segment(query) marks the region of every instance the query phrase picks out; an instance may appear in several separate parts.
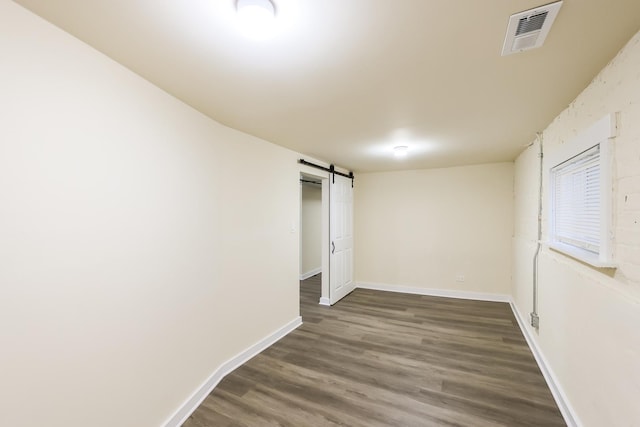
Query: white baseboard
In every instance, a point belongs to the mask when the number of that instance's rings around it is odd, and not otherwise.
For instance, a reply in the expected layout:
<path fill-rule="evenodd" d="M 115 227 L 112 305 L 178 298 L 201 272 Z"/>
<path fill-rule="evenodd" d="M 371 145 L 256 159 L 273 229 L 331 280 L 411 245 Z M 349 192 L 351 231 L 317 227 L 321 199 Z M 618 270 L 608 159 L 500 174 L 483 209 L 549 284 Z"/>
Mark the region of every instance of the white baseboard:
<path fill-rule="evenodd" d="M 325 297 L 321 297 L 319 301 L 319 304 L 325 306 L 330 306 L 330 299 Z"/>
<path fill-rule="evenodd" d="M 560 384 L 548 363 L 527 325 L 526 318 L 521 315 L 513 299 L 510 299 L 509 303 L 520 328 L 552 394 L 566 423 L 570 427 L 580 427 L 582 424 L 569 402 Z"/>
<path fill-rule="evenodd" d="M 403 293 L 431 296 L 485 301 L 498 302 L 510 302 L 510 297 L 507 295 L 499 294 L 483 293 L 453 290 L 436 289 L 395 285 L 360 282 L 355 285 L 358 288 Z"/>
<path fill-rule="evenodd" d="M 168 420 L 164 425 L 166 427 L 180 427 L 224 377 L 249 360 L 294 330 L 302 324 L 302 318 L 299 316 L 282 327 L 226 362 L 221 365 L 181 406 Z"/>
<path fill-rule="evenodd" d="M 305 280 L 322 272 L 322 268 L 320 267 L 314 269 L 300 275 L 300 280 Z"/>

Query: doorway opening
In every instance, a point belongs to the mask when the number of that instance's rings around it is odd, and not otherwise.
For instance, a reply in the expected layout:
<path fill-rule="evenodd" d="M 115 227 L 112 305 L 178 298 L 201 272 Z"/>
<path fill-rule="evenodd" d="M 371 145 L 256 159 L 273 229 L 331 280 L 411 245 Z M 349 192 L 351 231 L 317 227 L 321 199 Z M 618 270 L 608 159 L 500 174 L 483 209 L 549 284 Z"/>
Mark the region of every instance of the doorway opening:
<path fill-rule="evenodd" d="M 300 159 L 300 163 L 320 170 L 316 172 L 300 171 L 300 215 L 299 228 L 300 266 L 299 271 L 302 279 L 316 276 L 319 272 L 321 286 L 319 304 L 328 306 L 335 304 L 355 289 L 355 282 L 353 278 L 353 189 L 354 177 L 353 172 L 347 173 L 336 171 L 333 165 L 328 168 L 310 163 Z M 311 236 L 317 236 L 318 230 L 317 219 L 318 191 L 321 199 L 320 226 L 320 244 Z M 317 267 L 318 261 L 316 249 L 320 246 L 320 272 Z M 315 225 L 311 222 L 305 225 L 309 217 L 315 218 Z"/>
<path fill-rule="evenodd" d="M 329 259 L 328 255 L 329 247 L 329 190 L 327 174 L 306 173 L 300 173 L 300 264 L 299 268 L 300 276 L 300 285 L 306 287 L 304 295 L 301 288 L 301 298 L 314 299 L 314 304 L 329 305 L 329 287 L 328 283 L 329 271 Z"/>

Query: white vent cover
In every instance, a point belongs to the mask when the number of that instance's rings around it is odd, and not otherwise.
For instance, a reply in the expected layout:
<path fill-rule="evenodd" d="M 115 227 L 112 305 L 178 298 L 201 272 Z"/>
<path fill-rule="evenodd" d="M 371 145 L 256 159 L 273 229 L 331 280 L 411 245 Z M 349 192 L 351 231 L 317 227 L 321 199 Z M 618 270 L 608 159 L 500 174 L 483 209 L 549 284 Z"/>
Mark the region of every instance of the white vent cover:
<path fill-rule="evenodd" d="M 557 2 L 535 8 L 512 15 L 509 20 L 507 32 L 504 43 L 502 52 L 502 56 L 520 52 L 531 49 L 540 47 L 543 43 L 557 15 L 562 4 L 562 0 Z"/>

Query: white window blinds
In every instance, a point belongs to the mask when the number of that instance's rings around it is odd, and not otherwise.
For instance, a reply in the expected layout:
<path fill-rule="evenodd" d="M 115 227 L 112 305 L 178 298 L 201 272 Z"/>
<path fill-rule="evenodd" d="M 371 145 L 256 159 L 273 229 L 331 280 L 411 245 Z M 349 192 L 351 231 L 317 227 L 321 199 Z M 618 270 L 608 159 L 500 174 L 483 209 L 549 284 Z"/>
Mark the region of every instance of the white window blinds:
<path fill-rule="evenodd" d="M 600 254 L 601 234 L 601 175 L 600 146 L 599 144 L 551 169 L 551 174 L 553 178 L 552 188 L 553 206 L 553 235 L 555 241 L 583 249 L 596 254 Z"/>

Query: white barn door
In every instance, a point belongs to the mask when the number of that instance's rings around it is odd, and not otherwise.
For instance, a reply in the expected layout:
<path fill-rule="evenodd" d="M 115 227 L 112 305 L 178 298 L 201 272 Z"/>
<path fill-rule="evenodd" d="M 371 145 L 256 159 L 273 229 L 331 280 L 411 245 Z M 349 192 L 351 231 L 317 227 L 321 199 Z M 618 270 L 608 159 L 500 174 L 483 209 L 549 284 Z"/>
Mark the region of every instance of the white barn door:
<path fill-rule="evenodd" d="M 329 180 L 330 184 L 330 222 L 329 226 L 330 244 L 329 272 L 330 286 L 329 298 L 331 306 L 354 290 L 355 284 L 353 278 L 353 191 L 351 179 L 337 175 L 332 175 Z"/>

